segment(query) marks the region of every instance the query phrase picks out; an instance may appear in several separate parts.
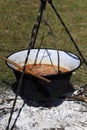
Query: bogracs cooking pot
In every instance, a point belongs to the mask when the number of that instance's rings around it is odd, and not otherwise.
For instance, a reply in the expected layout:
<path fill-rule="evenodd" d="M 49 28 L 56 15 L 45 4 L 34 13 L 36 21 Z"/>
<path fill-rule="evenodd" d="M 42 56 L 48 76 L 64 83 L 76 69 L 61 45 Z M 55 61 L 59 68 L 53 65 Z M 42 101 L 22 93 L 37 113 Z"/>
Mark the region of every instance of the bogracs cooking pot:
<path fill-rule="evenodd" d="M 20 93 L 21 94 L 25 97 L 32 100 L 39 101 L 44 101 L 57 99 L 57 98 L 62 96 L 63 94 L 68 92 L 68 87 L 73 70 L 74 71 L 78 68 L 80 67 L 81 62 L 80 58 L 73 54 L 69 52 L 59 50 L 49 49 L 31 49 L 30 52 L 28 59 L 27 65 L 32 64 L 33 64 L 32 69 L 34 65 L 46 65 L 57 66 L 56 71 L 61 67 L 67 70 L 68 71 L 58 73 L 58 72 L 54 74 L 46 73 L 45 75 L 45 73 L 48 69 L 47 68 L 45 72 L 44 70 L 44 74 L 42 72 L 42 76 L 43 76 L 48 79 L 51 80 L 51 83 L 48 83 L 32 76 L 29 74 L 24 74 L 23 80 L 21 88 Z M 27 55 L 27 51 L 29 50 L 22 50 L 17 52 L 16 52 L 10 55 L 8 58 L 9 59 L 23 66 Z M 7 62 L 7 65 L 14 71 L 17 81 L 18 82 L 20 78 L 21 74 L 21 72 L 13 65 Z M 53 69 L 51 68 L 49 69 L 51 70 Z M 44 67 L 40 68 L 41 69 Z M 59 64 L 59 68 L 58 66 Z"/>

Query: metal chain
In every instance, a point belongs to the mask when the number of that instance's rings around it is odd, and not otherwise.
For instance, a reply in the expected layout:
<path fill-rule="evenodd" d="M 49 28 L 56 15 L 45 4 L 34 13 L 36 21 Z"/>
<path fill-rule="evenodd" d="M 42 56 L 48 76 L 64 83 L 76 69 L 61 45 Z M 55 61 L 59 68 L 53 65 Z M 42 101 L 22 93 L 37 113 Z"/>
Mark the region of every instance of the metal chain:
<path fill-rule="evenodd" d="M 46 4 L 46 0 L 41 0 L 41 4 L 37 18 L 36 23 L 35 22 L 34 26 L 32 30 L 31 37 L 29 45 L 29 48 L 31 45 L 31 48 L 34 48 L 35 43 L 37 36 L 40 25 L 43 13 L 43 11 L 45 8 Z"/>
<path fill-rule="evenodd" d="M 48 16 L 47 14 L 47 20 L 45 22 L 43 19 L 43 21 L 46 27 L 47 26 L 49 30 L 49 31 L 47 35 L 44 37 L 48 37 L 46 36 L 51 35 L 53 38 L 56 45 L 57 50 L 58 62 L 58 73 L 60 73 L 60 61 L 59 54 L 58 45 L 58 41 L 54 33 L 54 32 L 49 23 Z M 50 60 L 51 60 L 51 59 L 50 58 Z M 51 61 L 51 63 L 52 63 L 52 62 Z"/>

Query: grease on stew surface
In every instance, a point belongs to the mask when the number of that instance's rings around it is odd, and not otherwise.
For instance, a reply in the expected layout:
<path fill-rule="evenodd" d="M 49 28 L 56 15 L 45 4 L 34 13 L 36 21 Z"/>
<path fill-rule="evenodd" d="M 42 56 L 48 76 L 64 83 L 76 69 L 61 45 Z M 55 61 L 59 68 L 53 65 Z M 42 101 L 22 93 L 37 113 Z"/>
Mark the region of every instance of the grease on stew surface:
<path fill-rule="evenodd" d="M 26 69 L 31 70 L 31 72 L 37 75 L 44 75 L 42 76 L 48 75 L 57 74 L 58 72 L 58 66 L 47 64 L 27 64 L 26 67 Z M 62 73 L 68 72 L 69 70 L 63 67 L 59 67 L 59 71 Z"/>

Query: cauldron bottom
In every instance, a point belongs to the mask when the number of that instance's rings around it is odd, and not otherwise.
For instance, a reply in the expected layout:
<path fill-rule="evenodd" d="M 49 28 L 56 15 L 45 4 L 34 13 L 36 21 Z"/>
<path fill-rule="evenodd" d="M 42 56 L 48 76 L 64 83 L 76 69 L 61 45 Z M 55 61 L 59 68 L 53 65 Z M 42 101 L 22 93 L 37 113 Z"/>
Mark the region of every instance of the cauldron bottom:
<path fill-rule="evenodd" d="M 66 73 L 57 75 L 45 76 L 47 78 L 52 81 L 50 82 L 52 83 L 48 83 L 41 80 L 37 79 L 36 78 L 31 76 L 27 74 L 24 74 L 24 75 L 21 87 L 19 94 L 25 98 L 28 99 L 35 101 L 47 101 L 51 100 L 51 101 L 63 96 L 64 94 L 69 92 L 73 90 L 73 89 L 72 85 L 71 87 L 69 81 L 72 74 L 72 72 L 70 72 Z M 17 71 L 16 71 L 14 71 L 17 81 L 18 83 L 21 75 L 21 73 Z"/>

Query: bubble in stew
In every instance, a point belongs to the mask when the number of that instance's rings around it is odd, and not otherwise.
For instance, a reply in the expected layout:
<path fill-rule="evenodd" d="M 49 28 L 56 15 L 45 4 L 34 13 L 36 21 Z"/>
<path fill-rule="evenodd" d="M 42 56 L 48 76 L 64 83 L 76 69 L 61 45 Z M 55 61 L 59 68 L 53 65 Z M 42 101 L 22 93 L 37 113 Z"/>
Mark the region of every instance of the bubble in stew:
<path fill-rule="evenodd" d="M 59 67 L 54 65 L 46 64 L 27 64 L 26 67 L 26 69 L 31 70 L 31 72 L 37 75 L 44 75 L 42 76 L 48 75 L 57 74 L 58 72 L 58 70 L 62 73 L 68 72 L 69 70 L 63 67 Z"/>

